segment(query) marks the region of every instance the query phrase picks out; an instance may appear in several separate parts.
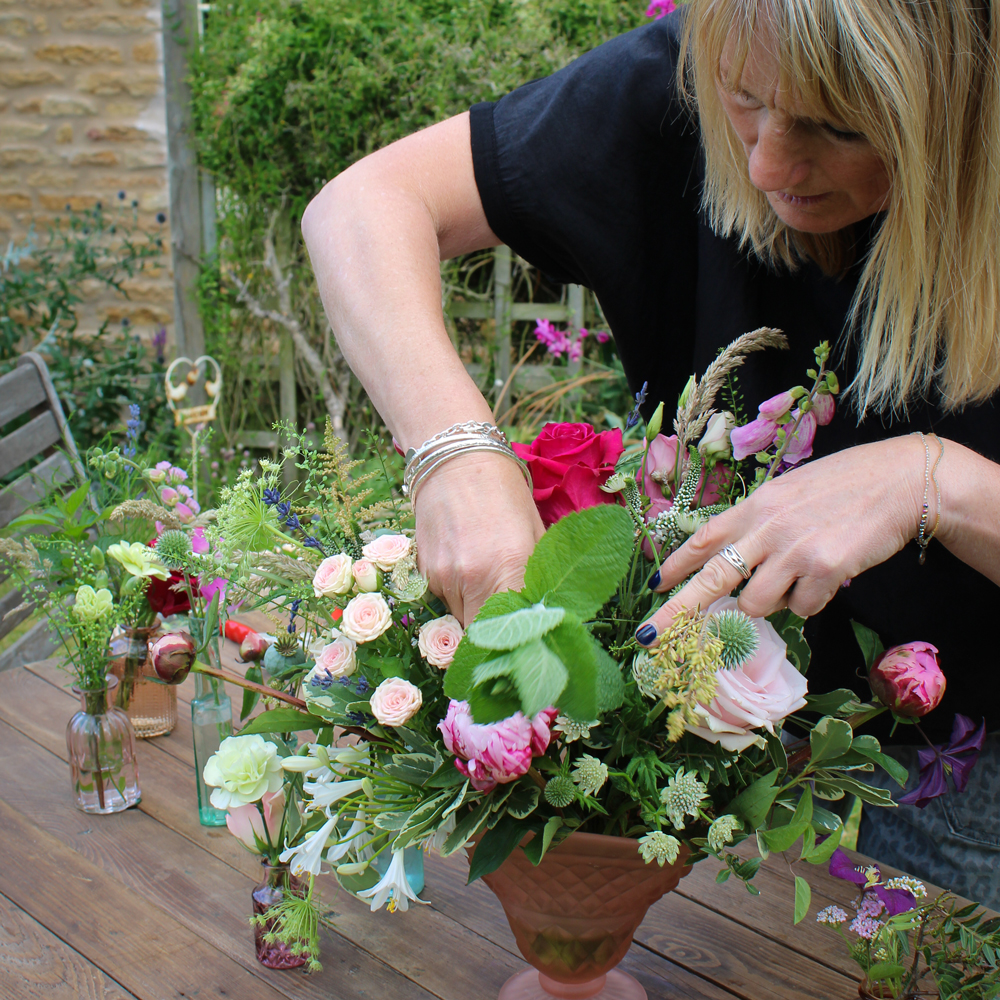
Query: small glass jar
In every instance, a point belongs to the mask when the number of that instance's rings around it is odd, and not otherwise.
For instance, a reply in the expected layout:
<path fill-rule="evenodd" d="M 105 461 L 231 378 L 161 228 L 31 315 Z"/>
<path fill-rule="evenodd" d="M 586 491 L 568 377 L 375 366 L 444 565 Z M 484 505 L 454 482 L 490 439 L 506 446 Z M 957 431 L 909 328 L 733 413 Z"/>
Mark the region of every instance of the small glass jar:
<path fill-rule="evenodd" d="M 255 916 L 264 915 L 283 900 L 288 892 L 304 898 L 307 893 L 307 881 L 291 874 L 287 862 L 272 866 L 265 857 L 262 859 L 263 875 L 262 881 L 252 891 L 253 912 Z M 308 961 L 308 941 L 303 940 L 301 953 L 294 952 L 288 942 L 279 941 L 267 942 L 264 937 L 274 929 L 274 919 L 254 924 L 256 955 L 259 962 L 266 967 L 280 970 L 300 967 Z"/>
<path fill-rule="evenodd" d="M 146 628 L 125 628 L 121 634 L 112 638 L 109 647 L 109 669 L 120 682 L 115 696 L 115 706 L 127 712 L 137 738 L 150 738 L 169 734 L 177 725 L 177 692 L 175 686 L 156 682 L 148 651 L 150 641 L 158 629 L 158 625 Z"/>
<path fill-rule="evenodd" d="M 85 813 L 107 814 L 119 812 L 139 803 L 141 796 L 133 730 L 126 713 L 108 702 L 118 685 L 117 677 L 108 676 L 105 684 L 97 688 L 73 691 L 81 698 L 81 709 L 68 721 L 66 739 L 76 806 Z"/>

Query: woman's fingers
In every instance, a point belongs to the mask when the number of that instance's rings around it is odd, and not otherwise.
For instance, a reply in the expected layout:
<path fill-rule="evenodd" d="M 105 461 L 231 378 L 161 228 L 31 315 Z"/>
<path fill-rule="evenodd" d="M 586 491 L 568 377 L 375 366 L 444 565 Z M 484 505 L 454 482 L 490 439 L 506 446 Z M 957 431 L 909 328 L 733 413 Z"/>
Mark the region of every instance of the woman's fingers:
<path fill-rule="evenodd" d="M 659 572 L 659 581 L 652 589 L 661 593 L 668 591 L 706 564 L 709 559 L 725 547 L 743 537 L 749 514 L 749 501 L 712 518 L 664 561 Z M 747 563 L 749 569 L 753 569 L 753 563 Z"/>

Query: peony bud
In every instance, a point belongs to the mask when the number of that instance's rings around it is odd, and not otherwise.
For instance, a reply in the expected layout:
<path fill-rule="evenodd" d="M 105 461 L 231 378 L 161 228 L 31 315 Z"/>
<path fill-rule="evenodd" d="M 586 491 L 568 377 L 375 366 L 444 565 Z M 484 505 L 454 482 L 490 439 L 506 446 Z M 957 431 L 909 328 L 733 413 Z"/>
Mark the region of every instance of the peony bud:
<path fill-rule="evenodd" d="M 946 679 L 938 664 L 938 649 L 926 642 L 912 642 L 889 649 L 877 659 L 869 675 L 869 681 L 876 698 L 898 715 L 906 717 L 922 717 L 934 709 L 940 702 L 946 689 Z"/>
<path fill-rule="evenodd" d="M 239 654 L 241 659 L 245 662 L 255 662 L 261 659 L 269 647 L 270 643 L 266 638 L 258 633 L 250 631 L 243 639 L 240 646 Z"/>
<path fill-rule="evenodd" d="M 175 685 L 182 683 L 186 678 L 194 662 L 196 654 L 195 644 L 190 634 L 183 631 L 163 635 L 154 642 L 150 648 L 150 655 L 154 671 L 159 681 L 166 684 Z"/>

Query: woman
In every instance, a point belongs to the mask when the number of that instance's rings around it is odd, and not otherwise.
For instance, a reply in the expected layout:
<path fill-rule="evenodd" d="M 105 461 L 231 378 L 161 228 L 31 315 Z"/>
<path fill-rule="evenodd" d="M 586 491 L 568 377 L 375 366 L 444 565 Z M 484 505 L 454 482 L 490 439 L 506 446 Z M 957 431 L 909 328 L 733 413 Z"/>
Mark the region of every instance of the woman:
<path fill-rule="evenodd" d="M 1000 593 L 1000 279 L 996 253 L 1000 228 L 1000 79 L 996 62 L 1000 28 L 987 0 L 693 0 L 690 8 L 609 42 L 556 74 L 390 146 L 353 166 L 317 195 L 302 223 L 329 317 L 346 357 L 399 442 L 408 449 L 463 421 L 491 421 L 491 412 L 450 345 L 441 315 L 438 260 L 504 242 L 555 278 L 589 285 L 601 300 L 633 389 L 649 381 L 649 405 L 675 400 L 690 370 L 702 371 L 722 345 L 763 324 L 785 330 L 792 349 L 753 356 L 740 374 L 748 409 L 802 380 L 816 343 L 826 338 L 840 350 L 839 373 L 851 400 L 817 436 L 814 459 L 710 522 L 665 562 L 657 589 L 664 591 L 699 571 L 637 634 L 649 646 L 681 607 L 705 606 L 742 581 L 730 545 L 754 575 L 739 600 L 747 614 L 763 615 L 785 606 L 810 619 L 813 689 L 851 685 L 860 660 L 851 635 L 852 617 L 879 631 L 887 645 L 920 638 L 938 646 L 949 681 L 945 702 L 925 724 L 931 739 L 946 741 L 954 711 L 986 720 L 989 733 L 1000 729 L 1000 694 L 989 631 Z M 456 615 L 468 622 L 491 591 L 520 584 L 523 565 L 542 529 L 518 467 L 501 453 L 464 452 L 434 470 L 419 487 L 417 533 L 423 568 Z M 927 809 L 866 812 L 860 848 L 983 901 L 1000 904 L 999 739 L 991 739 L 965 795 L 938 798 Z M 915 547 L 925 496 L 938 543 L 919 566 Z"/>

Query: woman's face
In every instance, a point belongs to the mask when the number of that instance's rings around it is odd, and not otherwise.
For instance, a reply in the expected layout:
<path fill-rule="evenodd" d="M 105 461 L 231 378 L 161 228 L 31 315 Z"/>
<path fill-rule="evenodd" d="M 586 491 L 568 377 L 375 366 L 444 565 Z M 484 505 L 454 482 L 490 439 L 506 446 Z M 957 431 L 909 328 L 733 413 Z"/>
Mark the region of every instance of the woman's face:
<path fill-rule="evenodd" d="M 882 162 L 864 137 L 844 131 L 843 123 L 813 120 L 801 112 L 793 94 L 779 89 L 779 66 L 767 31 L 757 31 L 736 90 L 729 90 L 718 81 L 717 88 L 725 111 L 745 150 L 751 183 L 765 194 L 778 217 L 792 229 L 812 233 L 834 232 L 886 208 L 889 191 L 889 178 Z M 722 80 L 727 80 L 734 40 L 730 40 L 723 52 L 720 67 Z"/>

